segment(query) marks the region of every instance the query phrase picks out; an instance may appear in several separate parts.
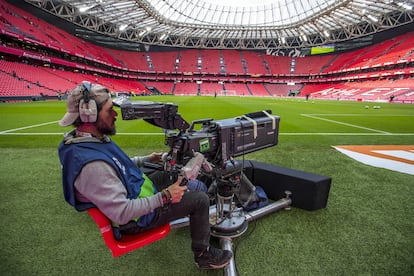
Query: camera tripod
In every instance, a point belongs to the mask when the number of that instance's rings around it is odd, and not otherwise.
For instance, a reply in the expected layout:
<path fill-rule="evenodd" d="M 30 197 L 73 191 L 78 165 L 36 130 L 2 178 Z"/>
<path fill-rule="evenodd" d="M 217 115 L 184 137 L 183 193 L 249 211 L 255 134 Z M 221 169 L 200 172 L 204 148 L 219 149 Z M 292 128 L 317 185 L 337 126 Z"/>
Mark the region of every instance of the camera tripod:
<path fill-rule="evenodd" d="M 292 202 L 291 197 L 291 191 L 285 191 L 285 197 L 278 200 L 258 209 L 246 213 L 242 208 L 236 208 L 233 200 L 233 196 L 222 197 L 218 196 L 217 204 L 210 207 L 210 218 L 211 232 L 212 236 L 219 238 L 222 249 L 231 251 L 233 254 L 233 246 L 232 239 L 241 236 L 246 232 L 249 222 L 255 220 L 264 216 L 282 209 L 289 210 Z M 234 256 L 224 270 L 224 276 L 236 276 L 237 274 L 236 266 Z M 189 225 L 189 218 L 183 218 L 170 222 L 171 228 L 181 228 Z"/>

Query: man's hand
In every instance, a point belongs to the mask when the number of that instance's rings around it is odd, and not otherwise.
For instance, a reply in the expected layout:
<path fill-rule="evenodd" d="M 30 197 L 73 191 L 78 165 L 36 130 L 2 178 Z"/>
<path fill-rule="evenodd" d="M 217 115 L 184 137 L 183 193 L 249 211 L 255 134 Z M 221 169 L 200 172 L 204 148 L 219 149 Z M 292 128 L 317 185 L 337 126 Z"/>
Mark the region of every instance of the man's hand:
<path fill-rule="evenodd" d="M 163 160 L 161 159 L 163 154 L 162 152 L 154 152 L 150 154 L 149 157 L 151 163 L 159 163 Z"/>
<path fill-rule="evenodd" d="M 187 186 L 185 184 L 184 186 L 180 186 L 181 182 L 184 179 L 181 177 L 179 177 L 177 181 L 173 184 L 168 187 L 168 191 L 170 192 L 171 196 L 171 203 L 177 203 L 181 201 L 182 197 L 186 191 L 187 190 Z"/>

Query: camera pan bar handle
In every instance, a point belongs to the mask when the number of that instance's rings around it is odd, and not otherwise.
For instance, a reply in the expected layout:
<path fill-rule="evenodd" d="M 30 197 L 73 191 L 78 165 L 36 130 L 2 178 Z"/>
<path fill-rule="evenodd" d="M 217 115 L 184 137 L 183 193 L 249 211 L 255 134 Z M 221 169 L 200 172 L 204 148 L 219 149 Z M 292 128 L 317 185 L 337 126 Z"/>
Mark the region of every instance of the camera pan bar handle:
<path fill-rule="evenodd" d="M 192 122 L 188 130 L 189 131 L 191 132 L 194 131 L 194 126 L 197 124 L 204 124 L 202 125 L 207 124 L 214 120 L 211 118 L 207 118 L 205 119 L 201 119 L 192 121 Z"/>

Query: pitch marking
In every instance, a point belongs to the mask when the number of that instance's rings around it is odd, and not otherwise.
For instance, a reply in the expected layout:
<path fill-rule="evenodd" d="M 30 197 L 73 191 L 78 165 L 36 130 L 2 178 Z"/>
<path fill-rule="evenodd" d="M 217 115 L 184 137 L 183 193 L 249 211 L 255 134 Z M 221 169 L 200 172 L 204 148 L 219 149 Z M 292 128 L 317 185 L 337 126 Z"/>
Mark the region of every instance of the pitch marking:
<path fill-rule="evenodd" d="M 17 131 L 25 129 L 33 128 L 46 125 L 57 123 L 59 121 L 51 121 L 53 122 L 49 122 L 40 124 L 32 125 L 24 127 L 18 128 L 2 131 L 1 130 L 0 135 L 3 134 L 4 134 Z"/>
<path fill-rule="evenodd" d="M 372 131 L 376 133 L 314 133 L 279 133 L 279 135 L 284 136 L 347 136 L 381 136 L 385 135 L 398 136 L 414 136 L 414 133 L 391 133 L 362 127 L 331 120 L 326 119 L 312 116 L 315 115 L 327 115 L 325 114 L 302 114 L 303 116 L 307 116 L 311 118 L 323 120 L 331 121 L 335 123 L 343 124 Z M 57 123 L 57 121 L 50 122 L 39 124 L 22 127 L 8 130 L 0 131 L 0 135 L 17 136 L 37 136 L 56 135 L 63 136 L 64 132 L 28 132 L 30 133 L 22 132 L 17 132 L 17 131 L 26 129 L 35 128 L 41 126 Z M 164 136 L 166 133 L 153 133 L 143 132 L 141 133 L 117 133 L 117 135 L 128 136 Z M 333 114 L 328 114 L 328 116 L 333 116 Z M 340 113 L 335 115 L 341 115 Z"/>
<path fill-rule="evenodd" d="M 334 120 L 323 118 L 309 114 L 300 114 L 303 116 L 311 118 L 320 120 L 329 122 L 343 125 L 356 128 L 362 129 L 366 130 L 380 133 L 384 134 L 391 135 L 392 133 L 387 132 L 370 128 L 368 128 L 352 124 L 342 122 Z"/>
<path fill-rule="evenodd" d="M 387 134 L 381 133 L 279 133 L 280 136 L 414 136 L 414 133 L 391 133 Z M 34 133 L 36 132 L 28 133 L 19 132 L 15 133 L 9 132 L 5 133 L 0 131 L 0 135 L 5 136 L 38 136 L 57 135 L 62 136 L 65 134 L 62 132 L 58 132 L 50 133 L 46 132 L 42 133 Z M 122 136 L 164 136 L 164 133 L 118 133 L 115 135 Z"/>
<path fill-rule="evenodd" d="M 337 150 L 346 155 L 362 163 L 376 167 L 383 168 L 396 171 L 414 175 L 414 145 L 349 145 L 345 146 L 332 146 Z"/>

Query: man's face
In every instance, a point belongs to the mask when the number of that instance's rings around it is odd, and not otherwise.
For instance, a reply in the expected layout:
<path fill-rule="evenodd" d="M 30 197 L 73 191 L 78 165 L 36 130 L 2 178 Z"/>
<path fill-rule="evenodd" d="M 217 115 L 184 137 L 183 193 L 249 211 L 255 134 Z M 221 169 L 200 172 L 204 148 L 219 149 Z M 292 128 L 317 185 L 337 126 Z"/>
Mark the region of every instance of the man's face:
<path fill-rule="evenodd" d="M 117 113 L 113 108 L 112 100 L 108 99 L 102 107 L 98 114 L 98 118 L 96 124 L 97 129 L 101 134 L 108 135 L 114 135 L 116 132 L 115 122 L 118 114 Z"/>

